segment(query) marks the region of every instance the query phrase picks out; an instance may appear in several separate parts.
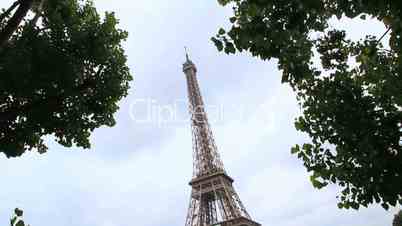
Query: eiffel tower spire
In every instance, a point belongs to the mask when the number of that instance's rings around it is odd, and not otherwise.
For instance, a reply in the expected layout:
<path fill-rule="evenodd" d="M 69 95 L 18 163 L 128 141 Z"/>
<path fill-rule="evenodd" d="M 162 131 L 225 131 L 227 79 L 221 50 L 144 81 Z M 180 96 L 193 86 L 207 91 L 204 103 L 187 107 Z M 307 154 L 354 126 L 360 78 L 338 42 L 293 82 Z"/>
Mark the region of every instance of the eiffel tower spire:
<path fill-rule="evenodd" d="M 190 59 L 186 49 L 186 61 L 183 65 L 183 71 L 186 75 L 189 104 L 189 109 L 191 116 L 191 123 L 193 143 L 193 177 L 190 183 L 192 189 L 189 208 L 185 226 L 262 226 L 253 221 L 242 203 L 232 184 L 234 181 L 226 172 L 222 161 L 219 155 L 215 141 L 210 127 L 196 76 L 197 70 L 196 66 Z"/>

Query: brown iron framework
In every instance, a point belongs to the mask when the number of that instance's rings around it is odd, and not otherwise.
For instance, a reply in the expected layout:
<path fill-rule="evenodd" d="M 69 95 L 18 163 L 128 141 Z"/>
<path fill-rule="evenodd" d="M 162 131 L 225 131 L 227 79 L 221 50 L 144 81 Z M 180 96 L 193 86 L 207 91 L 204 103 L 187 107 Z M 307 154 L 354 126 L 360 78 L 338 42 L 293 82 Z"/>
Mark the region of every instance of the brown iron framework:
<path fill-rule="evenodd" d="M 232 184 L 233 180 L 226 172 L 222 161 L 220 158 L 210 126 L 208 122 L 207 116 L 196 76 L 197 70 L 195 65 L 186 54 L 186 61 L 183 65 L 183 71 L 186 76 L 188 92 L 189 108 L 191 119 L 193 146 L 193 178 L 190 183 L 192 189 L 189 208 L 185 226 L 261 226 L 260 224 L 253 221 L 241 201 Z"/>

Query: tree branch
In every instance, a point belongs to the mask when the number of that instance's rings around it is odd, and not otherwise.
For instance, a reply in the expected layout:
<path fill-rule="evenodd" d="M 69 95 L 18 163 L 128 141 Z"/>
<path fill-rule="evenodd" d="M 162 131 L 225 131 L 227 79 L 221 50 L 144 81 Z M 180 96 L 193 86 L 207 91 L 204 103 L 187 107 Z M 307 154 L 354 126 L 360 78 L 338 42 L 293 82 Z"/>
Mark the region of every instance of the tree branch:
<path fill-rule="evenodd" d="M 380 42 L 386 35 L 391 29 L 391 25 L 382 36 L 378 39 L 377 44 L 377 46 L 379 42 L 380 44 Z"/>
<path fill-rule="evenodd" d="M 12 35 L 17 29 L 23 19 L 31 8 L 34 0 L 21 0 L 20 4 L 17 10 L 7 23 L 7 25 L 1 30 L 0 35 L 0 48 L 2 48 Z"/>
<path fill-rule="evenodd" d="M 0 22 L 4 21 L 2 20 L 4 19 L 20 4 L 20 0 L 18 0 L 14 2 L 5 12 L 0 15 Z"/>

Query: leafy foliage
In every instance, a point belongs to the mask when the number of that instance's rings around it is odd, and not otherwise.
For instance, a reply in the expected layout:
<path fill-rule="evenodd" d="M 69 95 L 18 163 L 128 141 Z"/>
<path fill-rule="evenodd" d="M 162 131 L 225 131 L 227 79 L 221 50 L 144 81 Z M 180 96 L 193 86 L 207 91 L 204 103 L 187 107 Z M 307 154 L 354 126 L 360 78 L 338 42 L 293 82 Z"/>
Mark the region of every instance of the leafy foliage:
<path fill-rule="evenodd" d="M 377 1 L 373 0 L 355 1 L 336 0 L 332 1 L 306 0 L 288 0 L 284 1 L 264 0 L 219 0 L 222 5 L 231 4 L 235 15 L 229 19 L 232 25 L 229 31 L 221 28 L 212 40 L 218 49 L 229 54 L 248 50 L 253 56 L 266 60 L 273 58 L 278 59 L 278 64 L 282 72 L 282 82 L 292 86 L 303 109 L 303 116 L 297 118 L 295 123 L 296 129 L 308 133 L 312 142 L 293 147 L 291 152 L 303 161 L 308 171 L 312 173 L 311 180 L 314 187 L 321 188 L 333 183 L 339 185 L 342 189 L 338 206 L 342 208 L 358 208 L 375 202 L 380 203 L 386 209 L 391 205 L 402 204 L 402 193 L 400 189 L 402 178 L 402 64 L 401 59 L 402 1 Z M 347 39 L 345 31 L 328 28 L 328 22 L 333 16 L 366 19 L 366 14 L 385 23 L 390 32 L 389 49 L 384 49 L 377 37 L 367 36 L 364 40 L 352 41 Z M 314 57 L 319 57 L 319 65 L 315 64 Z"/>
<path fill-rule="evenodd" d="M 127 94 L 131 78 L 121 43 L 127 36 L 127 32 L 116 28 L 118 22 L 113 13 L 106 13 L 102 20 L 91 1 L 65 0 L 67 1 L 46 0 L 40 13 L 41 18 L 38 22 L 25 18 L 11 38 L 0 51 L 0 151 L 11 157 L 19 156 L 27 150 L 36 149 L 43 153 L 47 149 L 43 140 L 44 135 L 54 135 L 58 143 L 68 147 L 75 145 L 86 148 L 90 148 L 89 137 L 94 129 L 104 125 L 112 127 L 115 123 L 113 115 L 118 109 L 118 101 Z M 1 27 L 6 26 L 7 20 L 0 22 Z"/>
<path fill-rule="evenodd" d="M 394 216 L 394 217 L 392 226 L 402 226 L 402 210 L 398 212 L 399 213 Z"/>
<path fill-rule="evenodd" d="M 20 208 L 15 208 L 14 212 L 14 216 L 10 219 L 10 226 L 25 226 L 25 222 L 22 220 L 23 214 L 23 210 L 19 209 Z"/>

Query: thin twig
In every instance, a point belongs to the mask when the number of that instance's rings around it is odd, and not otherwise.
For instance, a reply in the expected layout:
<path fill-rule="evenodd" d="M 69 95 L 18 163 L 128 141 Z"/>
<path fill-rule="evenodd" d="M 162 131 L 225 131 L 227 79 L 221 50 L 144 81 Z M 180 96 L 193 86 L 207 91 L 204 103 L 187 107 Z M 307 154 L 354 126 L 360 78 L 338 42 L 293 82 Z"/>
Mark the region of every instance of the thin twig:
<path fill-rule="evenodd" d="M 391 25 L 387 30 L 380 38 L 380 39 L 377 41 L 377 46 L 379 42 L 380 44 L 380 42 L 386 35 L 391 29 Z"/>

